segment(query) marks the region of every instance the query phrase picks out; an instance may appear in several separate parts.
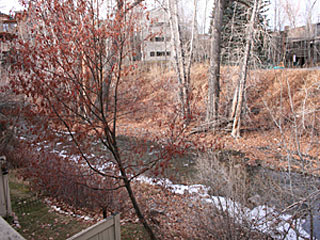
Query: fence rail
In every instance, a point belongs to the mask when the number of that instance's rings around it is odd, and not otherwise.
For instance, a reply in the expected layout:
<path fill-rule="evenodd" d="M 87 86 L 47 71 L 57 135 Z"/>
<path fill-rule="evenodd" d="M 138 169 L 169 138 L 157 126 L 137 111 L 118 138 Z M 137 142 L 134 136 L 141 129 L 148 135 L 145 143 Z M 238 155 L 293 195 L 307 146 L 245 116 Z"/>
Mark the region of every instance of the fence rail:
<path fill-rule="evenodd" d="M 117 215 L 109 217 L 90 227 L 67 239 L 68 240 L 119 240 L 121 239 L 120 232 L 120 214 L 117 214 Z"/>

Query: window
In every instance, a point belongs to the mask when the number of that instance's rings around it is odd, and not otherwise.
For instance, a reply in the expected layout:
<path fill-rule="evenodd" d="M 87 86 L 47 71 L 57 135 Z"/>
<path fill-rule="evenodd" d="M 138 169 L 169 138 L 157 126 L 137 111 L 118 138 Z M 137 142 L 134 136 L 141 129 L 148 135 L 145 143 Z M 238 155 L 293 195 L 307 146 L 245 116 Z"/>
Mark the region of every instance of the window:
<path fill-rule="evenodd" d="M 157 57 L 161 56 L 165 56 L 165 52 L 160 51 L 162 52 L 157 52 Z"/>
<path fill-rule="evenodd" d="M 171 52 L 167 51 L 168 52 L 163 51 L 159 51 L 155 52 L 154 51 L 150 52 L 150 57 L 157 57 L 170 56 L 171 54 Z"/>
<path fill-rule="evenodd" d="M 9 30 L 9 24 L 5 23 L 4 22 L 3 27 L 4 32 L 8 32 Z"/>
<path fill-rule="evenodd" d="M 164 37 L 155 37 L 155 42 L 164 42 Z"/>
<path fill-rule="evenodd" d="M 17 24 L 15 23 L 11 23 L 10 26 L 11 29 L 15 29 L 17 26 Z"/>

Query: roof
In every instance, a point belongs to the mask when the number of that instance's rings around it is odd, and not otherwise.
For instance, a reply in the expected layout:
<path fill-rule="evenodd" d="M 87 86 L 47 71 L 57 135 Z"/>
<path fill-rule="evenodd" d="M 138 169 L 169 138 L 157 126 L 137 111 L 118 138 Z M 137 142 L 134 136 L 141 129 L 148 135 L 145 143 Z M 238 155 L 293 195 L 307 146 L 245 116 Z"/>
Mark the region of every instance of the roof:
<path fill-rule="evenodd" d="M 4 23 L 16 23 L 18 22 L 14 19 L 10 19 L 2 21 Z"/>
<path fill-rule="evenodd" d="M 5 32 L 0 32 L 0 39 L 9 40 L 11 40 L 17 37 L 17 35 L 13 33 Z"/>
<path fill-rule="evenodd" d="M 0 12 L 0 16 L 4 16 L 10 18 L 11 18 L 10 15 Z"/>

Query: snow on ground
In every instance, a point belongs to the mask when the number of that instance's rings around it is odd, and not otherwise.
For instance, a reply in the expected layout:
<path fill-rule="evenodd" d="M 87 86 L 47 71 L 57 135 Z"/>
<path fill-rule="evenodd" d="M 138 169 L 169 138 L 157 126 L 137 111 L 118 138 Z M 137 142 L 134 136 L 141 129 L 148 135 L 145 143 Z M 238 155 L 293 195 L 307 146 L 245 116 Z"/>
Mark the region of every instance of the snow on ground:
<path fill-rule="evenodd" d="M 94 219 L 88 216 L 84 216 L 82 215 L 76 214 L 70 211 L 65 211 L 61 209 L 61 208 L 54 205 L 52 203 L 50 200 L 46 199 L 45 201 L 47 205 L 49 205 L 54 211 L 64 215 L 68 215 L 74 217 L 87 221 L 94 221 Z"/>
<path fill-rule="evenodd" d="M 253 229 L 270 235 L 276 239 L 295 240 L 310 238 L 309 234 L 303 229 L 302 225 L 304 224 L 305 220 L 301 219 L 295 220 L 295 230 L 291 227 L 292 225 L 293 216 L 286 214 L 281 214 L 271 207 L 265 206 L 261 206 L 251 209 L 245 207 L 238 203 L 226 198 L 218 196 L 211 196 L 208 194 L 209 188 L 203 185 L 198 184 L 196 185 L 189 185 L 173 184 L 170 180 L 166 179 L 155 180 L 155 179 L 144 176 L 139 176 L 136 180 L 140 182 L 144 182 L 153 185 L 160 185 L 165 186 L 172 192 L 176 194 L 183 194 L 185 193 L 190 194 L 199 199 L 209 204 L 213 204 L 218 208 L 229 213 L 238 223 L 246 222 L 250 222 Z M 91 220 L 89 217 L 77 215 L 72 213 L 68 213 L 55 206 L 51 206 L 55 211 L 82 218 L 86 220 Z M 61 151 L 53 150 L 54 153 L 58 153 L 59 156 L 65 158 L 69 158 L 67 151 L 63 150 Z M 100 166 L 100 171 L 105 168 L 109 168 L 112 163 L 108 163 L 104 166 Z M 41 148 L 40 146 L 46 146 L 46 142 L 38 143 L 38 152 Z M 75 162 L 79 161 L 79 156 L 72 156 L 72 158 Z M 94 157 L 93 155 L 88 157 Z M 282 237 L 286 235 L 286 238 Z M 61 143 L 56 144 L 60 145 Z"/>
<path fill-rule="evenodd" d="M 208 195 L 209 188 L 203 185 L 198 184 L 196 185 L 189 185 L 173 184 L 170 180 L 166 179 L 157 180 L 143 176 L 139 176 L 136 180 L 140 182 L 144 182 L 153 185 L 160 185 L 164 186 L 172 192 L 178 194 L 185 194 L 183 193 L 191 194 L 198 199 L 210 204 L 214 204 L 218 208 L 228 212 L 239 223 L 246 222 L 250 222 L 253 229 L 271 235 L 274 239 L 296 240 L 309 239 L 310 237 L 308 233 L 304 230 L 302 226 L 305 220 L 301 219 L 294 220 L 295 229 L 292 228 L 293 216 L 286 214 L 281 214 L 273 208 L 266 206 L 259 206 L 252 209 L 242 206 L 242 205 L 224 197 L 212 196 Z"/>

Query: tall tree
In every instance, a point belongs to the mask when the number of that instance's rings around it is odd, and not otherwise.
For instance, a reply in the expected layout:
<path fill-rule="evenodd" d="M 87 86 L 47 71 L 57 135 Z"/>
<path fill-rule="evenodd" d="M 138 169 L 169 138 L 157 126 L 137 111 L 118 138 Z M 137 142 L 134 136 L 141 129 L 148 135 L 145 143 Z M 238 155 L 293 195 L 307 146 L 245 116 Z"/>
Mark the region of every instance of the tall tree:
<path fill-rule="evenodd" d="M 243 107 L 243 103 L 246 85 L 248 65 L 251 52 L 251 48 L 254 40 L 255 24 L 259 10 L 260 9 L 262 0 L 255 0 L 252 7 L 251 16 L 249 24 L 246 29 L 246 40 L 243 60 L 241 61 L 239 78 L 237 87 L 235 91 L 232 108 L 232 112 L 233 124 L 231 136 L 235 137 L 239 137 L 240 135 L 241 116 Z"/>
<path fill-rule="evenodd" d="M 250 13 L 249 9 L 253 3 L 252 0 L 238 0 L 234 1 L 227 1 L 224 9 L 222 22 L 221 37 L 221 56 L 223 64 L 232 65 L 237 65 L 243 55 L 243 51 L 245 44 L 245 33 L 246 29 L 245 27 L 248 23 L 250 19 L 249 13 Z M 261 60 L 265 60 L 264 39 L 264 35 L 261 33 L 267 32 L 266 18 L 264 15 L 267 8 L 261 8 L 258 14 L 257 21 L 259 24 L 260 31 L 257 31 L 257 36 L 255 36 L 255 46 L 253 50 L 257 59 L 263 61 Z M 213 20 L 215 14 L 213 10 L 211 25 L 213 25 Z M 268 0 L 263 1 L 266 5 L 268 2 Z"/>
<path fill-rule="evenodd" d="M 78 161 L 79 166 L 87 165 L 86 172 L 81 173 L 87 176 L 97 175 L 115 182 L 113 186 L 101 186 L 111 191 L 121 188 L 125 188 L 135 211 L 139 219 L 152 239 L 156 238 L 135 196 L 132 186 L 132 180 L 154 167 L 158 168 L 162 166 L 161 161 L 168 158 L 170 146 L 166 147 L 166 152 L 160 146 L 157 154 L 147 159 L 141 157 L 149 148 L 145 145 L 121 146 L 119 139 L 119 130 L 118 121 L 121 116 L 131 114 L 136 111 L 139 101 L 139 82 L 129 81 L 127 76 L 133 67 L 128 64 L 123 64 L 128 53 L 128 43 L 135 27 L 136 19 L 140 17 L 132 10 L 140 5 L 143 0 L 128 1 L 116 0 L 111 12 L 104 13 L 100 7 L 104 5 L 102 1 L 73 0 L 37 0 L 29 10 L 29 26 L 33 26 L 31 32 L 32 41 L 19 39 L 16 47 L 19 52 L 19 57 L 13 69 L 12 80 L 12 87 L 16 93 L 26 95 L 28 100 L 34 104 L 31 112 L 40 115 L 46 116 L 48 127 L 60 133 L 67 133 L 72 140 L 80 157 Z M 102 157 L 92 156 L 92 150 L 99 146 Z M 48 140 L 46 134 L 41 134 L 42 140 Z"/>
<path fill-rule="evenodd" d="M 179 87 L 179 95 L 182 115 L 188 125 L 190 118 L 191 114 L 190 101 L 191 94 L 190 83 L 191 79 L 190 74 L 191 64 L 193 53 L 194 47 L 194 43 L 196 20 L 196 2 L 194 2 L 194 6 L 192 26 L 190 44 L 190 46 L 187 50 L 184 46 L 182 36 L 182 32 L 181 21 L 179 16 L 178 7 L 178 0 L 167 0 L 169 20 L 172 35 L 173 55 L 173 61 L 178 81 Z"/>
<path fill-rule="evenodd" d="M 306 16 L 306 31 L 309 39 L 316 38 L 315 31 L 312 27 L 312 22 L 313 10 L 315 7 L 318 0 L 312 0 L 314 1 L 309 1 L 308 4 Z M 312 50 L 312 48 L 311 41 L 308 41 L 307 44 L 308 58 L 310 62 L 309 61 L 309 65 L 312 61 L 313 63 L 315 66 L 317 62 L 316 61 L 317 52 L 316 45 L 318 45 L 314 43 L 313 45 L 313 49 L 314 55 L 312 60 L 311 62 Z M 318 26 L 314 27 L 317 28 L 317 27 Z"/>
<path fill-rule="evenodd" d="M 256 34 L 252 35 L 252 40 L 249 39 L 249 35 L 254 33 L 249 31 L 249 26 L 244 30 L 243 26 L 247 25 L 251 26 L 252 14 L 248 24 L 248 13 L 250 13 L 251 6 L 255 6 L 255 2 L 251 0 L 240 0 L 234 1 L 216 0 L 213 11 L 213 18 L 211 22 L 211 52 L 208 85 L 207 125 L 212 126 L 216 126 L 216 123 L 219 118 L 218 114 L 219 110 L 220 80 L 220 71 L 221 59 L 228 63 L 240 64 L 242 66 L 240 76 L 242 83 L 243 81 L 243 76 L 246 76 L 247 67 L 249 62 L 253 39 L 257 39 L 257 36 L 262 36 Z M 265 18 L 262 14 L 265 5 L 259 3 L 259 9 L 255 11 L 254 20 L 260 23 L 264 23 Z M 232 112 L 231 119 L 234 119 L 237 103 L 237 96 L 239 89 L 237 88 L 236 90 L 232 107 Z M 263 48 L 255 46 L 257 50 L 263 53 Z M 221 49 L 223 49 L 223 55 Z M 254 30 L 255 28 L 250 29 Z"/>
<path fill-rule="evenodd" d="M 187 77 L 189 84 L 189 89 L 190 87 L 191 71 L 191 67 L 193 59 L 195 49 L 196 45 L 195 42 L 198 40 L 197 35 L 197 2 L 199 1 L 195 0 L 193 2 L 193 12 L 191 32 L 191 37 L 189 45 L 189 55 L 187 61 L 187 65 L 186 69 L 187 73 Z M 191 114 L 190 111 L 189 114 Z M 189 90 L 190 92 L 190 89 Z"/>
<path fill-rule="evenodd" d="M 217 121 L 218 119 L 219 104 L 220 90 L 220 73 L 221 37 L 222 24 L 223 16 L 223 12 L 226 4 L 229 0 L 215 0 L 214 9 L 214 16 L 212 28 L 211 42 L 210 63 L 208 83 L 208 92 L 207 113 L 206 118 L 207 122 Z"/>

